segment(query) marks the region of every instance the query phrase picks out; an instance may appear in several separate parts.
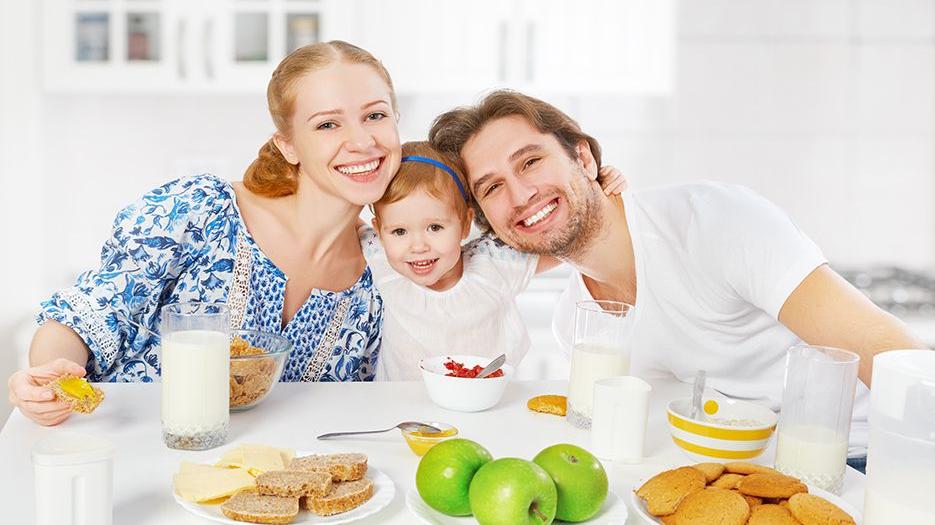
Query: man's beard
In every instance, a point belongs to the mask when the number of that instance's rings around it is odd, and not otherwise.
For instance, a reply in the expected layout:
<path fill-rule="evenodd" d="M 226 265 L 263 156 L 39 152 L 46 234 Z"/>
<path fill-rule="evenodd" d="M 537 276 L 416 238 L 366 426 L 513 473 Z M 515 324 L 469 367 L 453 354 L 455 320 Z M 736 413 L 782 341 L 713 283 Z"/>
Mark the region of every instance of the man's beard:
<path fill-rule="evenodd" d="M 549 233 L 545 238 L 535 241 L 525 238 L 511 229 L 509 237 L 506 241 L 515 248 L 524 252 L 573 260 L 584 252 L 601 230 L 601 204 L 600 199 L 604 198 L 602 193 L 594 188 L 583 170 L 571 180 L 571 194 L 561 191 L 557 192 L 565 202 L 568 209 L 569 217 L 566 223 L 558 230 Z"/>

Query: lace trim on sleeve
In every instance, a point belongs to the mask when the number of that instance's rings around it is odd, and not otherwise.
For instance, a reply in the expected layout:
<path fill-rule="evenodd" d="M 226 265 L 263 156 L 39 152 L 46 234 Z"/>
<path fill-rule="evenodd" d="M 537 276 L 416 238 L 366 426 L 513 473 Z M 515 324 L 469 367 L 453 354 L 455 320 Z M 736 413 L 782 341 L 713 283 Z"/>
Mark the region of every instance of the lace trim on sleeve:
<path fill-rule="evenodd" d="M 108 327 L 105 320 L 97 311 L 93 309 L 86 295 L 81 292 L 77 287 L 72 287 L 59 292 L 60 297 L 72 307 L 74 313 L 78 317 L 86 330 L 88 338 L 97 346 L 103 362 L 113 363 L 120 347 L 119 340 Z"/>
<path fill-rule="evenodd" d="M 302 382 L 316 381 L 320 380 L 325 364 L 330 357 L 335 343 L 340 333 L 341 328 L 347 315 L 353 296 L 349 296 L 342 299 L 338 304 L 335 310 L 335 313 L 326 329 L 318 346 L 301 379 Z"/>
<path fill-rule="evenodd" d="M 238 237 L 234 267 L 233 277 L 228 298 L 228 306 L 230 313 L 230 325 L 232 329 L 240 329 L 243 325 L 248 298 L 252 265 L 252 250 L 244 235 L 239 232 Z"/>

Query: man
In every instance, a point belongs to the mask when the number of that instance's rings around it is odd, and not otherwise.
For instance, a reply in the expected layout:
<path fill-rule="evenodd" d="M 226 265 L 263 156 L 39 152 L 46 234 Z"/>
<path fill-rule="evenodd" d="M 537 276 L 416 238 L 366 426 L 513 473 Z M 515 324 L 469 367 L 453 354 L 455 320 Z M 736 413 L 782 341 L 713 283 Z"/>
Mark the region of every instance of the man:
<path fill-rule="evenodd" d="M 707 371 L 708 384 L 730 396 L 761 400 L 777 410 L 781 399 L 786 350 L 802 342 L 852 350 L 860 355 L 859 383 L 851 439 L 851 457 L 866 457 L 866 413 L 873 355 L 887 349 L 922 347 L 901 321 L 879 309 L 829 267 L 820 250 L 776 206 L 742 187 L 709 183 L 679 185 L 635 192 L 607 199 L 594 181 L 602 160 L 599 144 L 566 115 L 545 102 L 512 91 L 496 91 L 475 106 L 456 109 L 437 117 L 429 134 L 433 146 L 462 164 L 473 195 L 478 221 L 516 249 L 558 257 L 579 270 L 556 310 L 556 332 L 568 338 L 575 300 L 614 300 L 636 305 L 630 341 L 632 373 L 643 377 L 670 373 L 688 382 L 700 368 Z"/>

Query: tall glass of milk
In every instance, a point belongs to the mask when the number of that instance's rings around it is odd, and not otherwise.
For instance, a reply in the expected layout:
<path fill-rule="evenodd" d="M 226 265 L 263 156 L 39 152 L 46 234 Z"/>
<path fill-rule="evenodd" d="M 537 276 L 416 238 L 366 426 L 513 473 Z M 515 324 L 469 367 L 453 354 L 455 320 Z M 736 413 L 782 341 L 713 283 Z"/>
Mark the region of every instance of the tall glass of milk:
<path fill-rule="evenodd" d="M 163 440 L 169 448 L 189 450 L 209 449 L 224 444 L 228 438 L 229 418 L 230 314 L 226 305 L 202 303 L 179 303 L 164 306 L 161 310 L 161 417 Z"/>
<path fill-rule="evenodd" d="M 792 347 L 788 352 L 782 405 L 777 435 L 776 468 L 783 473 L 800 478 L 805 482 L 840 495 L 846 466 L 850 428 L 859 361 L 859 355 L 846 350 L 808 345 Z"/>
<path fill-rule="evenodd" d="M 625 303 L 612 301 L 581 301 L 576 304 L 575 321 L 575 331 L 571 362 L 567 402 L 567 420 L 573 425 L 579 428 L 590 429 L 594 392 L 594 383 L 598 380 L 611 377 L 629 375 L 630 354 L 626 342 L 632 322 L 632 306 Z"/>
<path fill-rule="evenodd" d="M 897 350 L 880 353 L 874 357 L 869 422 L 870 435 L 863 519 L 864 525 L 935 525 L 935 512 L 932 507 L 932 499 L 935 494 L 935 352 L 927 350 Z"/>

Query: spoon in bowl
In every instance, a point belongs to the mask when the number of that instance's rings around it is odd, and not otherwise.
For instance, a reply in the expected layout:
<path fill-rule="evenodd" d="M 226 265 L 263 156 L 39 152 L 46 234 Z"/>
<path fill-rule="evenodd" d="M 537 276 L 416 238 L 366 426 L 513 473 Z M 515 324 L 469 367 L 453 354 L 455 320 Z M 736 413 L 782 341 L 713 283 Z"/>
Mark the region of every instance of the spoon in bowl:
<path fill-rule="evenodd" d="M 412 421 L 404 421 L 390 428 L 378 430 L 340 432 L 328 433 L 317 436 L 317 439 L 329 439 L 342 436 L 366 434 L 371 434 L 387 432 L 397 428 L 410 432 L 433 433 L 441 432 L 441 429 L 424 423 Z"/>
<path fill-rule="evenodd" d="M 476 377 L 477 378 L 483 378 L 495 372 L 504 364 L 506 360 L 506 354 L 501 354 L 501 355 L 492 360 L 489 364 L 480 371 Z"/>

